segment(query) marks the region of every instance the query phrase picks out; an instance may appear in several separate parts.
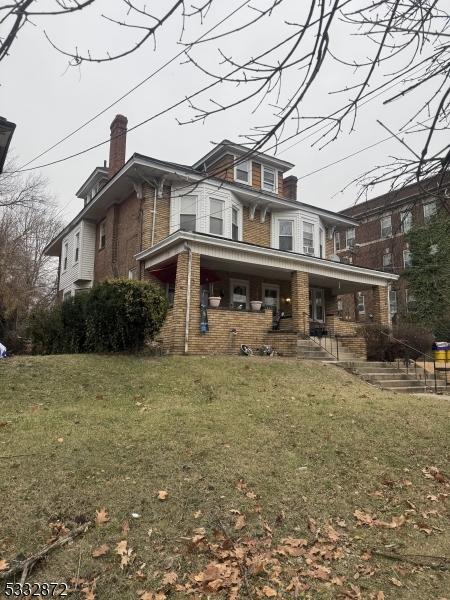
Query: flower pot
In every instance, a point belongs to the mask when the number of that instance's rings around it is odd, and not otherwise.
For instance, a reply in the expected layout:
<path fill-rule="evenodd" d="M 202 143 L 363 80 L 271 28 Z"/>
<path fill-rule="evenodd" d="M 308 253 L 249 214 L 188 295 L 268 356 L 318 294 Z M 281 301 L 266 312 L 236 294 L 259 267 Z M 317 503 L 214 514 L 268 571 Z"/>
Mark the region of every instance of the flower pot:
<path fill-rule="evenodd" d="M 250 301 L 251 310 L 256 312 L 261 310 L 262 305 L 262 301 Z"/>
<path fill-rule="evenodd" d="M 221 297 L 220 296 L 218 297 L 211 296 L 210 298 L 209 296 L 209 303 L 210 307 L 215 308 L 219 307 L 221 301 Z"/>

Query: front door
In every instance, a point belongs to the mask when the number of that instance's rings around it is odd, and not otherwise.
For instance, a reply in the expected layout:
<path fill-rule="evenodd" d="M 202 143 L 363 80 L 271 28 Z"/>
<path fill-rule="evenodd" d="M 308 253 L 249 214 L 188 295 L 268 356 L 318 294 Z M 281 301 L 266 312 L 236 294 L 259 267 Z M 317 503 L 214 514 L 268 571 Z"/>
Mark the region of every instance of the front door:
<path fill-rule="evenodd" d="M 275 315 L 279 310 L 280 294 L 280 289 L 278 285 L 274 284 L 268 284 L 262 283 L 262 294 L 263 304 L 265 309 L 271 309 Z"/>
<path fill-rule="evenodd" d="M 324 290 L 320 288 L 310 288 L 309 293 L 309 311 L 310 317 L 313 321 L 324 322 L 325 318 L 325 311 Z"/>

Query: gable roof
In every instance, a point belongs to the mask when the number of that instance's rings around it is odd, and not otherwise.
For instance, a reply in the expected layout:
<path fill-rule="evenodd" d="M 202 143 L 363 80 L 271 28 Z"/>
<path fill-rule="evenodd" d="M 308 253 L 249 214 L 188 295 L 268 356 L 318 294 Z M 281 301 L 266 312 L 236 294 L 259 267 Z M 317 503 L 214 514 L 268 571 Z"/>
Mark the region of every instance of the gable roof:
<path fill-rule="evenodd" d="M 226 139 L 223 140 L 212 149 L 193 164 L 193 169 L 203 169 L 204 164 L 210 164 L 216 160 L 222 155 L 229 153 L 240 156 L 249 153 L 249 148 Z M 294 164 L 280 159 L 271 155 L 259 152 L 252 153 L 252 157 L 266 164 L 273 166 L 279 170 L 284 172 L 294 167 Z"/>

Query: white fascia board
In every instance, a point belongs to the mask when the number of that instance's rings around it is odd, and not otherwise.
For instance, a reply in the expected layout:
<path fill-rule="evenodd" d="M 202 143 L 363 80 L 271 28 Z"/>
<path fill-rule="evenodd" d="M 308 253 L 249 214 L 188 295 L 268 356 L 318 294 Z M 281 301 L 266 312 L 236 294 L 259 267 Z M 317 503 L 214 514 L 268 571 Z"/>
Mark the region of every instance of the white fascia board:
<path fill-rule="evenodd" d="M 336 275 L 349 276 L 359 275 L 373 278 L 381 285 L 387 286 L 389 282 L 399 280 L 399 275 L 383 272 L 315 257 L 277 250 L 277 249 L 255 246 L 241 242 L 183 231 L 178 231 L 154 246 L 135 255 L 137 261 L 148 259 L 159 253 L 164 253 L 166 257 L 178 253 L 168 251 L 184 242 L 194 242 L 199 245 L 220 247 L 245 253 L 252 256 L 256 260 L 258 256 L 269 256 L 281 260 L 297 263 L 299 267 L 303 266 L 328 268 L 333 271 Z"/>

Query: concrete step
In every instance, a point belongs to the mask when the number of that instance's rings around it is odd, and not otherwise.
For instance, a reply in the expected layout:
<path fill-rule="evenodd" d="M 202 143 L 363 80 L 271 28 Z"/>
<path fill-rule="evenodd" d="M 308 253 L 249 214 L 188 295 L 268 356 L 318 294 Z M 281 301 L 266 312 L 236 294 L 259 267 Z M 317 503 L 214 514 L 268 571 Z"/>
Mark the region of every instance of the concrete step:
<path fill-rule="evenodd" d="M 408 380 L 411 378 L 408 374 L 396 371 L 397 372 L 393 372 L 389 370 L 388 372 L 381 372 L 371 373 L 373 372 L 367 373 L 361 372 L 360 374 L 364 379 L 381 381 L 382 380 L 388 380 L 395 379 Z"/>
<path fill-rule="evenodd" d="M 384 387 L 384 385 L 381 389 L 388 391 L 402 393 L 408 393 L 412 394 L 419 393 L 426 393 L 431 391 L 430 388 L 423 386 L 416 386 L 394 387 Z"/>
<path fill-rule="evenodd" d="M 385 388 L 393 388 L 416 387 L 426 387 L 423 382 L 419 381 L 415 379 L 410 378 L 408 379 L 398 379 L 378 380 L 380 387 Z"/>

